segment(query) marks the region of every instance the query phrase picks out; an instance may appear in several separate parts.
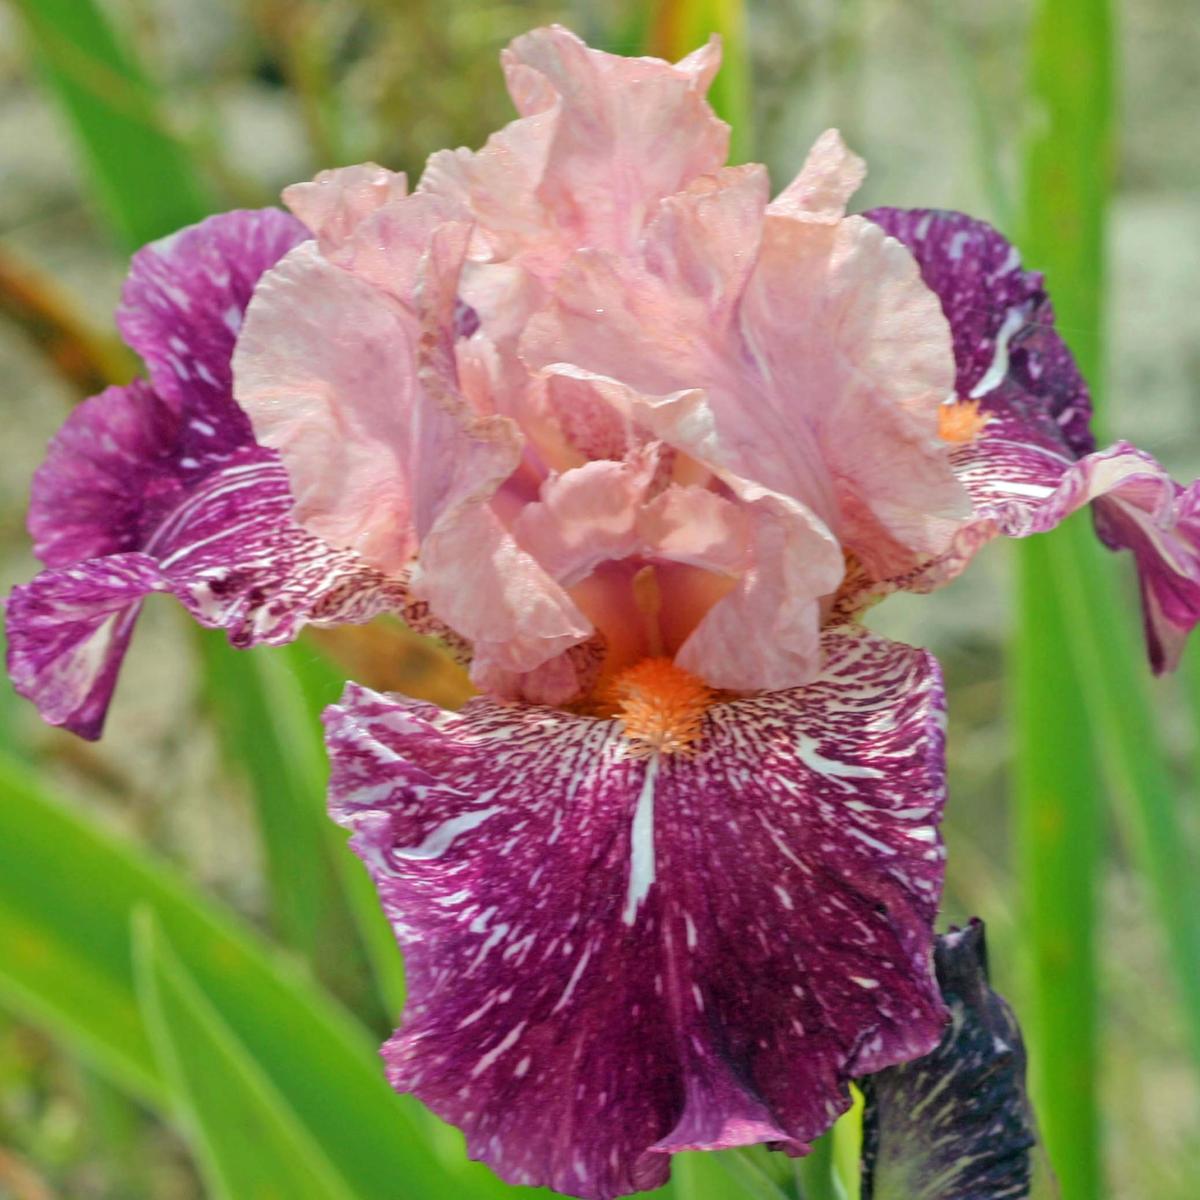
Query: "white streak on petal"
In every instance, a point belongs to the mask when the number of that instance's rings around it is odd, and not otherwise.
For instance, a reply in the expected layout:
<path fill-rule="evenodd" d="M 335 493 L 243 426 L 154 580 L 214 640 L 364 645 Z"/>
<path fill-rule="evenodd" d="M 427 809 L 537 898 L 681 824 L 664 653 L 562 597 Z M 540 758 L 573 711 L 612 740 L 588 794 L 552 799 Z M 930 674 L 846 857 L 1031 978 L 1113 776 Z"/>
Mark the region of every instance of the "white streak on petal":
<path fill-rule="evenodd" d="M 993 358 L 987 370 L 968 394 L 971 399 L 978 399 L 986 395 L 1000 385 L 1007 376 L 1009 363 L 1009 345 L 1012 338 L 1027 322 L 1027 310 L 1024 305 L 1009 310 L 1001 327 L 997 333 Z"/>
<path fill-rule="evenodd" d="M 471 1072 L 471 1077 L 477 1077 L 487 1070 L 495 1061 L 498 1057 L 512 1047 L 519 1040 L 527 1022 L 522 1021 L 510 1031 L 500 1043 L 490 1051 L 482 1056 Z"/>
<path fill-rule="evenodd" d="M 631 832 L 631 861 L 628 898 L 623 917 L 625 924 L 634 925 L 639 907 L 655 879 L 654 820 L 654 793 L 659 763 L 658 754 L 648 760 L 646 772 L 635 810 Z"/>
<path fill-rule="evenodd" d="M 820 774 L 838 778 L 852 778 L 877 779 L 883 777 L 883 773 L 874 768 L 859 766 L 827 758 L 820 754 L 817 748 L 819 743 L 811 737 L 799 735 L 796 742 L 797 755 L 808 768 Z"/>
<path fill-rule="evenodd" d="M 425 860 L 437 858 L 446 852 L 460 835 L 476 828 L 493 815 L 502 811 L 502 807 L 498 805 L 462 814 L 446 821 L 433 829 L 419 845 L 412 847 L 398 847 L 393 850 L 394 855 L 401 858 L 413 860 Z"/>

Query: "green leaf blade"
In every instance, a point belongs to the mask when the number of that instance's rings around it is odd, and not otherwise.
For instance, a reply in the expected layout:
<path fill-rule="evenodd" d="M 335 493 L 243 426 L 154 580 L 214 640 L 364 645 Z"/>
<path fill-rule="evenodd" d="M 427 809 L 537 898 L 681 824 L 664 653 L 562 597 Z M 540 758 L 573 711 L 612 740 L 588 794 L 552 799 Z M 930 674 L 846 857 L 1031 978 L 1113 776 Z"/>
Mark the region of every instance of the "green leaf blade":
<path fill-rule="evenodd" d="M 136 61 L 128 54 L 95 0 L 14 0 L 28 32 L 33 53 L 49 89 L 57 101 L 87 163 L 88 174 L 99 205 L 127 248 L 133 248 L 203 218 L 213 207 L 185 149 L 164 121 L 160 101 Z"/>
<path fill-rule="evenodd" d="M 1093 733 L 1084 711 L 1077 648 L 1081 630 L 1072 621 L 1057 583 L 1060 562 L 1069 562 L 1092 531 L 1077 519 L 1054 533 L 1018 547 L 1018 623 L 1014 642 L 1013 711 L 1016 751 L 1015 777 L 1018 873 L 1032 1003 L 1023 1009 L 1031 1044 L 1032 1092 L 1041 1116 L 1048 1149 L 1066 1195 L 1084 1200 L 1101 1195 L 1102 1179 L 1098 1098 L 1097 899 L 1103 813 Z M 1031 25 L 1029 98 L 1033 132 L 1025 154 L 1020 245 L 1026 262 L 1045 273 L 1060 325 L 1095 396 L 1101 389 L 1101 329 L 1105 279 L 1104 251 L 1113 139 L 1113 54 L 1109 0 L 1037 0 Z"/>
<path fill-rule="evenodd" d="M 384 1079 L 375 1041 L 293 964 L 276 957 L 234 916 L 200 895 L 165 868 L 48 797 L 30 771 L 0 756 L 0 927 L 26 941 L 26 953 L 0 955 L 0 997 L 16 1010 L 64 1038 L 111 1078 L 151 1103 L 161 1103 L 168 1087 L 140 1017 L 128 920 L 135 909 L 148 907 L 215 1009 L 360 1195 L 402 1198 L 432 1195 L 447 1179 L 416 1131 L 419 1110 L 413 1101 L 394 1096 Z M 464 1189 L 463 1195 L 487 1195 L 488 1176 L 478 1191 Z"/>
<path fill-rule="evenodd" d="M 222 1019 L 164 939 L 151 912 L 144 909 L 134 914 L 134 949 L 138 993 L 146 1023 L 183 1119 L 199 1152 L 214 1194 L 229 1200 L 354 1200 L 354 1193 L 332 1165 L 319 1144 Z"/>

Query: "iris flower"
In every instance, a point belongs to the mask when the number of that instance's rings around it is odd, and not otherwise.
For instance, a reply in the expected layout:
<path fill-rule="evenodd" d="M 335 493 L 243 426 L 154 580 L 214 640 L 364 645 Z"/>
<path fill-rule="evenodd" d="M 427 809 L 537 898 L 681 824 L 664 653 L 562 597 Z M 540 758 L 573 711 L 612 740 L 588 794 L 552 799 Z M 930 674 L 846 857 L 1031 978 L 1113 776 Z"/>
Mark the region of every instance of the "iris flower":
<path fill-rule="evenodd" d="M 676 64 L 600 53 L 559 27 L 516 38 L 501 59 L 518 115 L 481 149 L 435 153 L 416 187 L 372 164 L 328 172 L 284 192 L 291 213 L 229 213 L 147 248 L 135 258 L 119 321 L 150 379 L 91 399 L 66 422 L 36 480 L 30 526 L 47 570 L 9 600 L 10 672 L 50 721 L 96 737 L 142 596 L 164 590 L 239 645 L 289 640 L 305 622 L 332 624 L 395 611 L 468 659 L 480 695 L 458 712 L 353 686 L 327 716 L 332 810 L 370 870 L 406 955 L 410 1002 L 384 1053 L 390 1080 L 466 1131 L 470 1150 L 509 1180 L 602 1199 L 663 1183 L 674 1152 L 766 1142 L 798 1155 L 848 1106 L 846 1081 L 931 1052 L 947 1021 L 931 963 L 943 863 L 943 687 L 932 656 L 867 632 L 854 618 L 881 594 L 947 583 L 991 537 L 1042 532 L 1091 501 L 1102 540 L 1137 559 L 1153 666 L 1170 668 L 1200 611 L 1198 489 L 1177 487 L 1151 457 L 1124 443 L 1094 451 L 1087 390 L 1057 332 L 1042 283 L 998 232 L 961 214 L 887 209 L 845 215 L 865 168 L 832 131 L 819 138 L 797 178 L 773 199 L 762 166 L 724 166 L 729 132 L 704 100 L 720 56 L 715 41 Z"/>

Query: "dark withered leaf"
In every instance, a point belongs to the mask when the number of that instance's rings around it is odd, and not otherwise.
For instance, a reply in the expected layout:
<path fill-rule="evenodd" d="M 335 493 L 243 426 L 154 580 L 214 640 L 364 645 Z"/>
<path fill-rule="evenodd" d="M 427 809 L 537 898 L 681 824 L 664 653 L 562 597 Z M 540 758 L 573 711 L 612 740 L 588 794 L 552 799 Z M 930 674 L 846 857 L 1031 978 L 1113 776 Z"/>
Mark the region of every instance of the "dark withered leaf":
<path fill-rule="evenodd" d="M 860 1081 L 865 1100 L 862 1198 L 868 1200 L 1047 1200 L 1058 1194 L 1039 1145 L 1033 1113 L 1025 1089 L 1026 1057 L 1019 1026 L 1007 1002 L 989 987 L 984 925 L 978 920 L 938 938 L 935 954 L 937 978 L 952 1019 L 938 1048 L 926 1057 L 879 1072 Z"/>

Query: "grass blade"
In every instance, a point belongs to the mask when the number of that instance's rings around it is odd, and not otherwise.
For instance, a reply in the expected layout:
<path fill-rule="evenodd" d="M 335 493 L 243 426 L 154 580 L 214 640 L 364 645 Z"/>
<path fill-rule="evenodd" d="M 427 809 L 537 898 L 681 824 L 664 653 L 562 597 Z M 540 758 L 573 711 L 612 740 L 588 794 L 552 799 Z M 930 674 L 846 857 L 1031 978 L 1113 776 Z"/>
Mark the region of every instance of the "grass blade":
<path fill-rule="evenodd" d="M 832 1131 L 815 1141 L 811 1153 L 796 1163 L 796 1172 L 803 1200 L 837 1200 L 838 1195 L 834 1174 L 834 1148 Z"/>
<path fill-rule="evenodd" d="M 1069 612 L 1076 662 L 1100 760 L 1114 804 L 1120 830 L 1151 893 L 1165 936 L 1168 958 L 1195 1062 L 1200 1069 L 1200 877 L 1196 863 L 1196 848 L 1181 819 L 1166 752 L 1156 719 L 1139 628 L 1130 606 L 1122 603 L 1117 568 L 1131 569 L 1127 555 L 1115 561 L 1092 538 L 1079 537 L 1055 561 L 1059 591 Z"/>
<path fill-rule="evenodd" d="M 1030 1001 L 1019 1008 L 1029 1041 L 1031 1089 L 1051 1158 L 1068 1194 L 1084 1200 L 1101 1194 L 1097 1090 L 1096 888 L 1103 816 L 1099 781 L 1092 756 L 1092 743 L 1070 647 L 1071 630 L 1054 586 L 1057 560 L 1067 539 L 1091 533 L 1077 522 L 1055 535 L 1020 546 L 1018 573 L 1019 620 L 1015 638 L 1013 671 L 1017 864 L 1020 910 Z"/>
<path fill-rule="evenodd" d="M 45 794 L 33 774 L 7 758 L 0 758 L 0 945 L 0 1001 L 67 1041 L 113 1080 L 153 1104 L 162 1105 L 170 1091 L 145 1028 L 136 995 L 129 921 L 134 909 L 148 907 L 212 1005 L 315 1137 L 346 1179 L 365 1196 L 434 1195 L 447 1179 L 414 1132 L 415 1103 L 394 1097 L 379 1070 L 375 1041 L 298 971 L 276 956 L 232 915 L 193 890 L 162 865 L 105 833 Z M 496 1195 L 490 1176 L 479 1170 L 457 1193 L 464 1196 Z"/>
<path fill-rule="evenodd" d="M 353 1200 L 355 1193 L 338 1173 L 308 1129 L 221 1018 L 164 939 L 151 912 L 144 909 L 134 914 L 133 943 L 138 992 L 147 1026 L 192 1145 L 196 1147 L 213 1195 L 228 1200 L 278 1196 L 296 1200 Z"/>
<path fill-rule="evenodd" d="M 356 1001 L 346 943 L 357 935 L 368 960 L 383 1013 L 392 1021 L 403 1006 L 404 989 L 401 956 L 366 873 L 346 845 L 346 835 L 326 816 L 325 787 L 328 772 L 319 712 L 339 697 L 346 679 L 317 651 L 305 643 L 245 652 L 231 649 L 221 634 L 205 632 L 199 637 L 209 703 L 232 768 L 246 774 L 254 801 L 264 848 L 274 920 L 281 939 L 308 960 L 337 993 Z"/>
<path fill-rule="evenodd" d="M 193 170 L 187 151 L 171 132 L 162 115 L 160 101 L 137 62 L 125 49 L 96 0 L 13 0 L 28 30 L 31 48 L 48 87 L 62 109 L 83 154 L 98 203 L 126 247 L 133 248 L 202 218 L 211 208 L 205 189 Z"/>
<path fill-rule="evenodd" d="M 1091 732 L 1082 709 L 1082 684 L 1071 649 L 1072 627 L 1056 586 L 1060 562 L 1071 562 L 1092 532 L 1078 520 L 1047 537 L 1034 539 L 1018 547 L 1018 618 L 1013 679 L 1018 866 L 1031 978 L 1031 1004 L 1022 1014 L 1029 1030 L 1032 1088 L 1051 1155 L 1067 1196 L 1084 1200 L 1101 1194 L 1101 1173 L 1097 1103 L 1096 895 L 1102 816 Z M 1027 262 L 1046 272 L 1063 331 L 1095 393 L 1100 387 L 1100 326 L 1105 275 L 1103 254 L 1112 138 L 1112 49 L 1108 0 L 1036 0 L 1031 31 L 1030 105 L 1037 122 L 1026 154 L 1021 244 Z"/>

